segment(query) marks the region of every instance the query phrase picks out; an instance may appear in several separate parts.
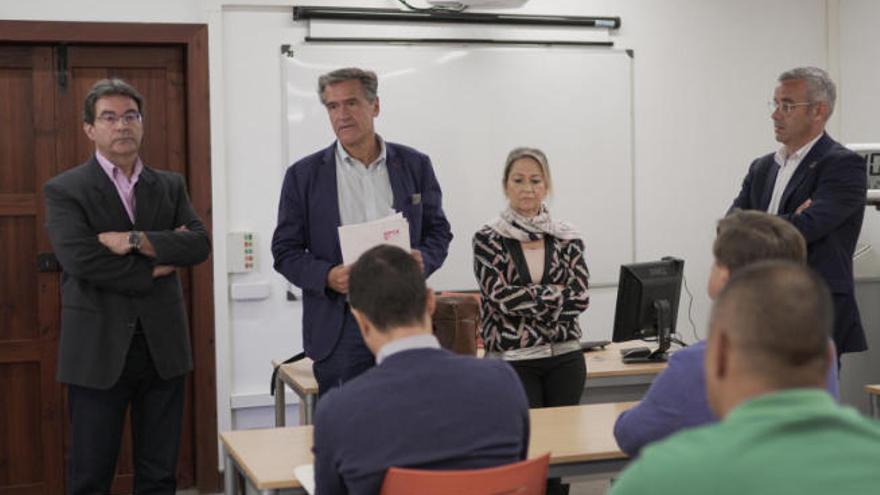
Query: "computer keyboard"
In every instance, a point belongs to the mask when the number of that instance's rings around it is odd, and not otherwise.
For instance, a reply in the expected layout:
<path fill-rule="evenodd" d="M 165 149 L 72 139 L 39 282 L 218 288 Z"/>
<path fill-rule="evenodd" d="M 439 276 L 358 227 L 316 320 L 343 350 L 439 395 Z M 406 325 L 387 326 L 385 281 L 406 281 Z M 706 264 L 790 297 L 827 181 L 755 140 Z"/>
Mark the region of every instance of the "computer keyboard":
<path fill-rule="evenodd" d="M 594 341 L 581 341 L 581 348 L 583 352 L 588 352 L 592 351 L 601 350 L 611 343 L 610 341 L 606 340 L 598 340 Z"/>
<path fill-rule="evenodd" d="M 633 347 L 635 348 L 621 349 L 622 361 L 624 364 L 645 363 L 665 362 L 667 360 L 668 354 L 664 353 L 655 354 L 653 350 L 647 347 Z"/>
<path fill-rule="evenodd" d="M 632 347 L 620 349 L 620 353 L 622 356 L 637 357 L 646 357 L 650 355 L 652 351 L 652 349 L 646 346 L 641 346 L 639 347 Z"/>

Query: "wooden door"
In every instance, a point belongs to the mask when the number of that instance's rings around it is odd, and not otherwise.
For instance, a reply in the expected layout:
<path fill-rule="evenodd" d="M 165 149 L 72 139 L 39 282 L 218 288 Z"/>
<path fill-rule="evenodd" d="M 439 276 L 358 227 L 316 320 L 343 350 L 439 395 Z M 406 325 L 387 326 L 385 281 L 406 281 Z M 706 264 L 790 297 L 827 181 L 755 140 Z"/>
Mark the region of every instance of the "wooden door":
<path fill-rule="evenodd" d="M 156 168 L 172 170 L 187 176 L 187 107 L 185 87 L 185 50 L 181 47 L 66 45 L 62 46 L 0 46 L 0 170 L 0 245 L 9 253 L 1 258 L 5 268 L 0 273 L 0 412 L 0 440 L 0 459 L 0 493 L 62 493 L 66 460 L 63 456 L 68 421 L 61 386 L 55 382 L 60 306 L 58 273 L 37 272 L 38 254 L 50 252 L 44 228 L 44 203 L 40 190 L 47 179 L 90 158 L 95 149 L 82 130 L 83 99 L 96 80 L 118 76 L 135 86 L 145 97 L 144 142 L 141 155 L 145 163 Z M 178 477 L 178 487 L 193 486 L 195 475 L 193 384 L 188 378 Z M 127 425 L 112 493 L 129 493 L 133 485 L 130 433 Z M 185 296 L 192 316 L 191 269 L 180 272 Z"/>
<path fill-rule="evenodd" d="M 51 48 L 44 46 L 0 46 L 0 252 L 0 405 L 0 493 L 63 493 L 63 422 L 66 415 L 62 402 L 62 386 L 55 381 L 60 309 L 60 286 L 58 273 L 37 271 L 37 253 L 51 251 L 43 225 L 45 212 L 41 191 L 42 185 L 54 172 L 55 157 L 53 57 Z"/>

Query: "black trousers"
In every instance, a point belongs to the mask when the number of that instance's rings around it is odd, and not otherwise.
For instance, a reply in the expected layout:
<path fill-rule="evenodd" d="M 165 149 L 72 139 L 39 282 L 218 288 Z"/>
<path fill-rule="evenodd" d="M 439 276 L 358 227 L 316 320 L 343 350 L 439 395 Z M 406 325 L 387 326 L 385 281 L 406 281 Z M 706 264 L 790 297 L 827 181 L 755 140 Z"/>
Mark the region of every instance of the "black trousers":
<path fill-rule="evenodd" d="M 69 454 L 68 494 L 109 494 L 121 444 L 126 410 L 130 405 L 134 464 L 134 494 L 174 494 L 176 487 L 176 471 L 179 449 L 184 402 L 185 374 L 166 380 L 158 376 L 143 334 L 135 334 L 129 349 L 124 369 L 117 383 L 107 390 L 70 385 L 68 391 L 71 426 L 71 442 Z"/>
<path fill-rule="evenodd" d="M 329 356 L 313 364 L 313 370 L 319 389 L 319 398 L 332 389 L 356 377 L 375 365 L 375 357 L 366 345 L 361 335 L 357 324 L 351 312 L 347 311 L 344 318 L 342 332 L 336 346 Z"/>
<path fill-rule="evenodd" d="M 510 362 L 522 381 L 531 408 L 551 407 L 577 405 L 583 392 L 586 378 L 586 366 L 584 357 L 582 352 L 576 351 L 557 356 L 531 360 L 514 361 Z M 568 495 L 570 486 L 562 483 L 560 478 L 549 478 L 547 484 L 546 495 Z"/>
<path fill-rule="evenodd" d="M 557 356 L 531 360 L 511 361 L 510 363 L 519 376 L 524 388 L 531 408 L 552 407 L 574 405 L 578 404 L 584 389 L 586 377 L 586 365 L 582 352 L 577 351 Z"/>

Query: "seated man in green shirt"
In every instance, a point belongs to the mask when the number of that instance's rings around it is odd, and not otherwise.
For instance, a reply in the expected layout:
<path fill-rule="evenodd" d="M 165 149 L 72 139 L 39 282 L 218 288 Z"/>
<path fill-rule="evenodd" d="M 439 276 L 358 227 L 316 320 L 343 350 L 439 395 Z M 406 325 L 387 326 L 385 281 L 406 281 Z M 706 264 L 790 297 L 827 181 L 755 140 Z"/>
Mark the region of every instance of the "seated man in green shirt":
<path fill-rule="evenodd" d="M 854 409 L 839 406 L 824 389 L 826 373 L 835 356 L 829 341 L 833 319 L 832 301 L 825 283 L 807 268 L 787 262 L 771 261 L 748 266 L 733 276 L 717 298 L 711 316 L 705 369 L 709 406 L 722 421 L 714 425 L 687 430 L 645 448 L 640 459 L 632 464 L 612 487 L 612 495 L 647 494 L 799 494 L 853 494 L 876 493 L 880 486 L 880 422 L 862 416 Z"/>

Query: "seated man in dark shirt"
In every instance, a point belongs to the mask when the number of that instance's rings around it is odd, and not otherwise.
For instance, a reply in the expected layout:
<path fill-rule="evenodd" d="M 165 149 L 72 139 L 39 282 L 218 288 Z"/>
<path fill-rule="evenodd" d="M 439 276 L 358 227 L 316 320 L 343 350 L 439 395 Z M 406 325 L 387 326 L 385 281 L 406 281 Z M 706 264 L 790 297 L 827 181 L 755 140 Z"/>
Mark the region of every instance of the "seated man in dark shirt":
<path fill-rule="evenodd" d="M 442 349 L 431 331 L 431 317 L 434 307 L 434 294 L 426 287 L 418 262 L 400 248 L 384 245 L 369 250 L 352 266 L 349 279 L 349 302 L 367 347 L 376 355 L 377 366 L 328 393 L 318 403 L 314 425 L 314 442 L 316 491 L 320 494 L 378 494 L 387 469 L 393 466 L 423 469 L 464 469 L 489 467 L 516 462 L 526 457 L 529 437 L 528 405 L 520 381 L 508 364 L 494 360 L 483 360 L 451 353 Z"/>
<path fill-rule="evenodd" d="M 655 379 L 642 401 L 634 408 L 622 413 L 615 424 L 614 434 L 621 449 L 631 456 L 637 455 L 646 444 L 659 440 L 682 429 L 703 425 L 717 420 L 707 402 L 704 373 L 705 339 L 675 353 L 669 359 L 667 368 Z M 766 260 L 785 260 L 805 265 L 807 258 L 806 244 L 803 237 L 793 225 L 779 217 L 758 211 L 736 211 L 718 222 L 717 236 L 713 246 L 714 261 L 710 274 L 707 290 L 709 297 L 714 300 L 734 273 L 753 263 Z M 827 389 L 834 397 L 838 397 L 837 367 L 828 370 Z"/>

